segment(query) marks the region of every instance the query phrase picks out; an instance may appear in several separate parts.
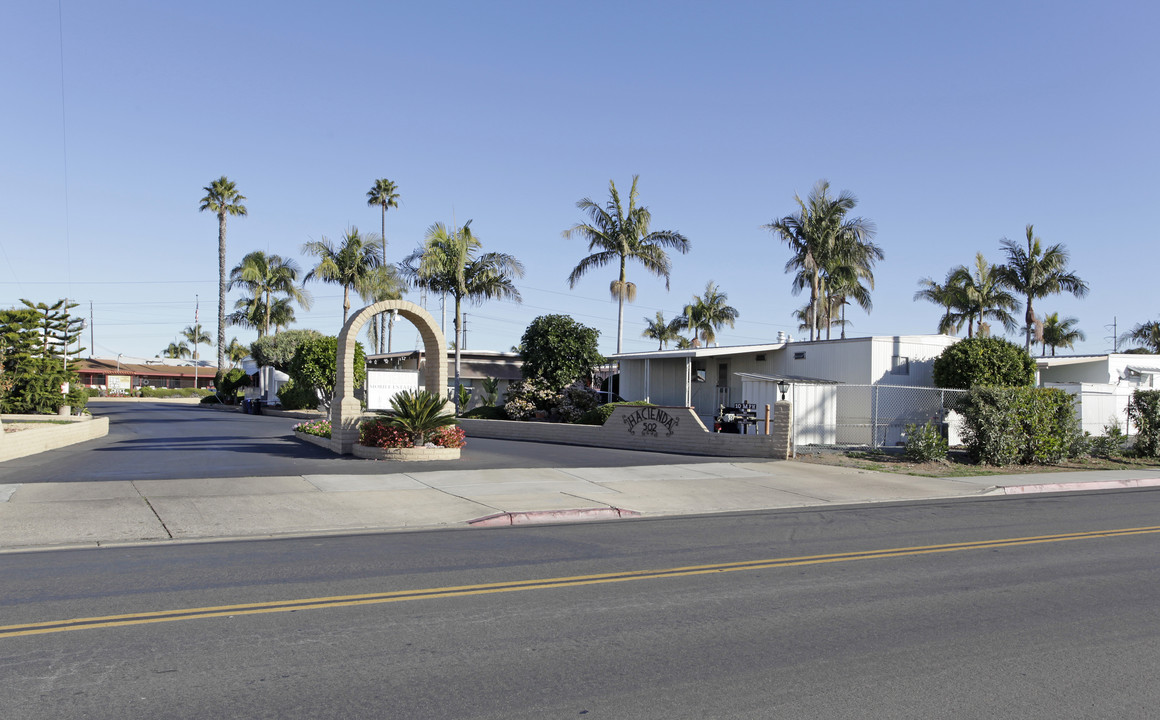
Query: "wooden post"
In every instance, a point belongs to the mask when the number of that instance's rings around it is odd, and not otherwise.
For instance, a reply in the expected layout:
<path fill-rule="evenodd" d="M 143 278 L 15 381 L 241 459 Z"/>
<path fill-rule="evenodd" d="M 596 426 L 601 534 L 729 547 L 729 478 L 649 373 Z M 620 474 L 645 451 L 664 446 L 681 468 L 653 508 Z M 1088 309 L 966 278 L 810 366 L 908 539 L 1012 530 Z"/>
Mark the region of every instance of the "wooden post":
<path fill-rule="evenodd" d="M 765 405 L 764 424 L 764 433 L 767 437 L 770 433 L 771 417 L 771 406 L 768 404 Z"/>

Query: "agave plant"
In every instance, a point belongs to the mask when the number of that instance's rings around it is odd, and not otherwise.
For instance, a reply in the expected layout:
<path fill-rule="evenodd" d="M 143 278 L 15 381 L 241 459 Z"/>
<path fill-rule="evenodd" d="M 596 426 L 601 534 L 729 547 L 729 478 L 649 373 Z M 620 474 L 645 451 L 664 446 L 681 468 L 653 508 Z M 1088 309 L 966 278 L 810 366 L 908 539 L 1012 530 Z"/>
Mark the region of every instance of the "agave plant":
<path fill-rule="evenodd" d="M 391 401 L 393 413 L 387 421 L 392 426 L 412 435 L 416 446 L 423 445 L 428 434 L 440 428 L 456 424 L 455 416 L 445 411 L 449 401 L 430 392 L 424 391 L 403 391 L 395 395 Z"/>

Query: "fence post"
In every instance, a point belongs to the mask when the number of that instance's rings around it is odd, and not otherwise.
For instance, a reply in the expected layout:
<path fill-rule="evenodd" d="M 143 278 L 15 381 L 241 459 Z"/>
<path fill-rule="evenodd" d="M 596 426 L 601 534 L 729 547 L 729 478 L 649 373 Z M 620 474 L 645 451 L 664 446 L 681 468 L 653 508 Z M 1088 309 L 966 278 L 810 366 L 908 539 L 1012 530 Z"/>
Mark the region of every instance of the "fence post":
<path fill-rule="evenodd" d="M 877 449 L 878 445 L 877 430 L 878 404 L 878 386 L 875 385 L 872 392 L 871 425 L 872 434 L 871 443 L 871 449 Z"/>

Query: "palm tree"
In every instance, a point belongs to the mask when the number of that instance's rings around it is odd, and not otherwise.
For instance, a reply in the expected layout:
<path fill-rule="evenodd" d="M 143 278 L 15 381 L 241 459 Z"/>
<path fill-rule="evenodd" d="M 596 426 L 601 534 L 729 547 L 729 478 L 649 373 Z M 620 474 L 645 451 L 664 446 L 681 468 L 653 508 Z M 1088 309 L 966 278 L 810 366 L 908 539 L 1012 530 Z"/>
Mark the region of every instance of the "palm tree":
<path fill-rule="evenodd" d="M 191 352 L 187 344 L 174 341 L 164 350 L 162 352 L 164 357 L 173 359 L 186 358 L 190 356 Z"/>
<path fill-rule="evenodd" d="M 994 270 L 1000 281 L 1012 290 L 1024 296 L 1026 300 L 1025 313 L 1025 349 L 1030 353 L 1032 332 L 1036 321 L 1033 305 L 1034 300 L 1067 291 L 1079 299 L 1087 295 L 1088 285 L 1074 273 L 1067 270 L 1069 255 L 1062 244 L 1051 245 L 1045 249 L 1041 246 L 1041 239 L 1034 236 L 1032 224 L 1026 226 L 1026 250 L 1018 244 L 1006 238 L 1000 240 L 1007 257 L 1007 263 L 995 267 Z"/>
<path fill-rule="evenodd" d="M 264 309 L 264 315 L 256 326 L 260 338 L 269 334 L 271 305 L 274 294 L 283 294 L 296 301 L 305 309 L 309 309 L 311 301 L 309 295 L 295 284 L 300 272 L 298 265 L 291 259 L 285 259 L 277 255 L 267 255 L 261 251 L 255 251 L 246 255 L 238 265 L 234 267 L 230 275 L 229 288 L 243 287 L 250 291 L 249 305 L 254 308 L 260 302 Z"/>
<path fill-rule="evenodd" d="M 694 347 L 694 340 L 683 336 L 679 336 L 681 337 L 676 338 L 676 345 L 675 345 L 677 349 L 690 349 Z"/>
<path fill-rule="evenodd" d="M 212 337 L 205 331 L 199 323 L 191 326 L 187 326 L 181 333 L 182 337 L 189 342 L 192 349 L 192 356 L 195 371 L 194 376 L 194 387 L 198 387 L 199 347 L 200 344 L 205 344 L 212 347 L 214 345 Z M 217 365 L 220 370 L 224 364 L 224 360 L 221 365 Z M 219 357 L 224 357 L 224 355 L 219 353 Z"/>
<path fill-rule="evenodd" d="M 239 343 L 235 336 L 230 342 L 227 348 L 227 357 L 231 363 L 231 367 L 236 367 L 243 359 L 249 355 L 249 348 Z"/>
<path fill-rule="evenodd" d="M 1076 327 L 1078 320 L 1072 316 L 1061 320 L 1058 313 L 1052 313 L 1042 318 L 1043 346 L 1042 356 L 1046 356 L 1046 348 L 1051 345 L 1053 358 L 1057 347 L 1074 348 L 1075 342 L 1086 340 L 1085 334 Z"/>
<path fill-rule="evenodd" d="M 975 269 L 971 270 L 962 265 L 954 271 L 960 279 L 966 302 L 964 309 L 968 316 L 968 337 L 972 337 L 976 319 L 980 328 L 987 319 L 1000 321 L 1008 331 L 1014 331 L 1017 326 L 1014 318 L 1010 312 L 1018 309 L 1019 301 L 1013 294 L 1007 291 L 1001 280 L 997 267 L 988 264 L 981 252 L 976 255 Z"/>
<path fill-rule="evenodd" d="M 350 290 L 366 283 L 375 270 L 383 264 L 380 249 L 375 243 L 379 239 L 372 233 L 362 237 L 356 227 L 351 227 L 344 233 L 341 246 L 336 247 L 331 241 L 324 236 L 318 241 L 311 241 L 303 244 L 303 252 L 320 258 L 318 264 L 305 275 L 304 282 L 316 278 L 342 286 L 344 290 L 343 311 L 343 326 L 346 324 L 350 308 Z"/>
<path fill-rule="evenodd" d="M 396 184 L 388 179 L 383 178 L 376 180 L 373 186 L 367 193 L 367 204 L 372 207 L 377 206 L 381 208 L 382 226 L 381 236 L 382 240 L 382 253 L 384 264 L 386 260 L 385 217 L 388 208 L 398 208 L 398 188 Z M 378 350 L 381 354 L 384 350 L 382 343 L 383 331 L 383 318 L 380 314 L 377 323 L 379 327 L 375 335 L 378 339 Z M 389 340 L 394 321 L 394 315 L 392 311 L 389 323 L 388 334 L 388 353 L 390 345 Z"/>
<path fill-rule="evenodd" d="M 707 346 L 716 340 L 715 332 L 727 324 L 731 329 L 740 313 L 734 308 L 727 305 L 727 294 L 721 292 L 714 282 L 708 281 L 703 296 L 694 296 L 693 303 L 685 306 L 684 311 L 686 325 Z"/>
<path fill-rule="evenodd" d="M 946 334 L 955 334 L 970 317 L 967 311 L 968 302 L 961 272 L 963 268 L 959 266 L 949 271 L 942 285 L 930 278 L 924 278 L 919 281 L 920 288 L 914 295 L 913 299 L 932 302 L 944 308 L 944 313 L 938 325 L 938 332 Z"/>
<path fill-rule="evenodd" d="M 1136 325 L 1133 329 L 1129 331 L 1120 337 L 1120 342 L 1132 342 L 1148 350 L 1152 353 L 1160 353 L 1160 321 L 1151 321 Z"/>
<path fill-rule="evenodd" d="M 662 311 L 657 311 L 655 321 L 645 317 L 646 328 L 641 336 L 659 341 L 658 350 L 663 350 L 668 343 L 678 339 L 682 330 L 687 327 L 686 320 L 683 316 L 666 323 Z"/>
<path fill-rule="evenodd" d="M 473 235 L 468 221 L 463 227 L 452 232 L 442 223 L 436 223 L 428 229 L 423 245 L 408 256 L 400 266 L 403 275 L 416 286 L 450 294 L 454 301 L 454 336 L 455 411 L 458 416 L 461 371 L 462 303 L 465 299 L 477 305 L 488 299 L 508 299 L 522 303 L 520 294 L 513 283 L 513 278 L 523 277 L 524 267 L 514 256 L 494 252 L 478 254 L 482 243 Z"/>
<path fill-rule="evenodd" d="M 572 271 L 568 279 L 570 289 L 591 269 L 619 261 L 619 276 L 610 285 L 611 296 L 618 301 L 617 354 L 622 350 L 624 303 L 635 301 L 636 285 L 626 280 L 626 267 L 629 260 L 637 260 L 650 272 L 666 280 L 666 291 L 669 287 L 671 262 L 664 248 L 670 248 L 683 254 L 688 252 L 690 242 L 678 232 L 666 230 L 650 232 L 651 214 L 646 207 L 636 205 L 638 175 L 633 175 L 627 210 L 623 206 L 615 184 L 609 180 L 610 198 L 603 208 L 587 197 L 577 202 L 577 207 L 588 215 L 590 222 L 577 224 L 562 233 L 566 239 L 578 235 L 588 242 L 589 255 L 581 260 Z"/>
<path fill-rule="evenodd" d="M 788 245 L 792 254 L 785 267 L 786 272 L 796 272 L 793 287 L 795 294 L 808 287 L 810 291 L 806 322 L 810 330 L 810 341 L 814 340 L 819 323 L 818 314 L 824 311 L 824 283 L 827 278 L 843 273 L 872 280 L 872 265 L 884 257 L 883 251 L 871 241 L 877 230 L 870 220 L 859 217 L 846 218 L 857 204 L 855 196 L 843 190 L 836 199 L 828 196 L 829 181 L 819 180 L 805 201 L 795 194 L 799 209 L 797 215 L 789 215 L 764 226 Z M 848 282 L 842 282 L 848 292 L 852 285 Z"/>
<path fill-rule="evenodd" d="M 403 284 L 396 268 L 390 265 L 382 265 L 374 270 L 356 289 L 361 299 L 368 303 L 375 303 L 387 300 L 396 300 L 402 298 Z M 368 341 L 372 347 L 383 348 L 383 327 L 381 323 L 373 322 L 367 324 Z M 390 344 L 389 339 L 385 349 L 390 353 Z M 393 312 L 391 318 L 388 328 L 393 325 Z M 389 313 L 384 313 L 379 315 L 380 319 Z"/>
<path fill-rule="evenodd" d="M 226 216 L 246 216 L 248 212 L 246 206 L 241 203 L 247 198 L 238 192 L 234 182 L 223 176 L 202 189 L 207 193 L 200 201 L 199 211 L 210 211 L 217 214 L 219 223 L 218 244 L 219 268 L 218 327 L 218 368 L 225 365 L 226 294 L 227 290 L 226 253 Z"/>

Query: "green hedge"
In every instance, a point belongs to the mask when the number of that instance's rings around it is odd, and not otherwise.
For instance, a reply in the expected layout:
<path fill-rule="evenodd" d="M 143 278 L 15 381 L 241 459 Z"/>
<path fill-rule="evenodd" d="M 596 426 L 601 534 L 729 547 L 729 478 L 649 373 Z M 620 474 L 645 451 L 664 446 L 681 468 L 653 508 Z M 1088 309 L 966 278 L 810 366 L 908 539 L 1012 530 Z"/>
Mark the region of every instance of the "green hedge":
<path fill-rule="evenodd" d="M 480 406 L 461 414 L 461 417 L 471 419 L 502 420 L 508 420 L 509 418 L 503 408 L 485 405 Z"/>
<path fill-rule="evenodd" d="M 1160 390 L 1136 390 L 1129 401 L 1128 412 L 1129 420 L 1136 425 L 1137 432 L 1133 450 L 1137 456 L 1153 458 L 1160 457 Z"/>
<path fill-rule="evenodd" d="M 611 415 L 616 408 L 622 406 L 650 406 L 654 404 L 644 401 L 632 401 L 628 402 L 618 402 L 605 404 L 583 413 L 575 424 L 599 425 L 603 425 Z"/>
<path fill-rule="evenodd" d="M 1080 432 L 1074 409 L 1072 396 L 1060 389 L 1015 387 L 1011 388 L 977 388 L 970 391 L 955 405 L 964 418 L 964 434 L 969 455 L 977 462 L 1000 466 L 1012 464 L 1056 464 L 1070 456 Z"/>

